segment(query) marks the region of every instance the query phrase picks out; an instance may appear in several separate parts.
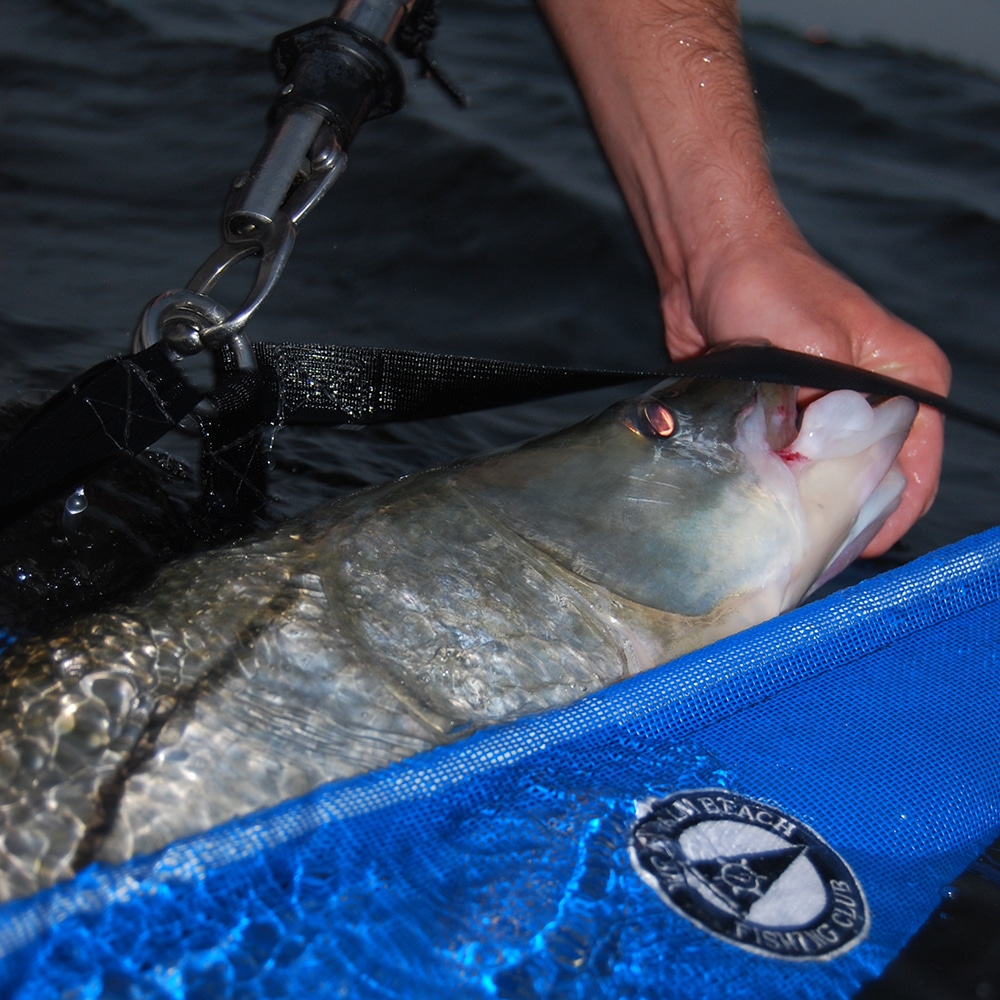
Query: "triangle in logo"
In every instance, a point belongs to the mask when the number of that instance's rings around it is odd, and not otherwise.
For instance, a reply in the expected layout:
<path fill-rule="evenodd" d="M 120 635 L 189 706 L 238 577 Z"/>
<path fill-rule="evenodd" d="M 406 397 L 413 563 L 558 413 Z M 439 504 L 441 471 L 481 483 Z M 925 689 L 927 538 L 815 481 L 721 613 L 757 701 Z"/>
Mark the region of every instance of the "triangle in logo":
<path fill-rule="evenodd" d="M 774 884 L 806 849 L 806 845 L 796 845 L 775 850 L 686 861 L 685 866 L 703 889 L 708 891 L 720 907 L 737 917 L 745 918 L 752 906 L 769 891 Z"/>

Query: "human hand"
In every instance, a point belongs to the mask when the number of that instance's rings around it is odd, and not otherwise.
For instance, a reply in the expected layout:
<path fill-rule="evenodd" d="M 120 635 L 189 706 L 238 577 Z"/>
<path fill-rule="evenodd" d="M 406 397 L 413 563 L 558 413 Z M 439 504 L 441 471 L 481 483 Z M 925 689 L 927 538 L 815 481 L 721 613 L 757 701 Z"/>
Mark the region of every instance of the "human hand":
<path fill-rule="evenodd" d="M 928 336 L 891 314 L 848 279 L 818 256 L 789 223 L 765 238 L 714 250 L 712 261 L 695 281 L 673 286 L 663 297 L 667 344 L 672 357 L 679 360 L 704 352 L 708 347 L 754 337 L 765 338 L 776 346 L 818 355 L 875 371 L 944 395 L 950 384 L 950 367 L 942 351 Z M 943 419 L 937 411 L 922 405 L 898 459 L 908 481 L 899 506 L 862 553 L 866 558 L 884 553 L 929 509 L 938 489 L 943 447 Z"/>

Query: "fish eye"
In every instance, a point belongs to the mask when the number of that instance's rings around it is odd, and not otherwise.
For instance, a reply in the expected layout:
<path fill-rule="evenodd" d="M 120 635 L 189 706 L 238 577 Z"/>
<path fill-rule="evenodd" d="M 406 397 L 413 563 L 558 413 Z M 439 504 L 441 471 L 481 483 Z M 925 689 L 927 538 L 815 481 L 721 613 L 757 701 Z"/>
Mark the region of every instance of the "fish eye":
<path fill-rule="evenodd" d="M 629 429 L 641 436 L 652 439 L 663 439 L 671 437 L 677 429 L 677 421 L 671 410 L 662 403 L 655 399 L 639 400 L 633 408 L 631 416 L 627 422 Z"/>

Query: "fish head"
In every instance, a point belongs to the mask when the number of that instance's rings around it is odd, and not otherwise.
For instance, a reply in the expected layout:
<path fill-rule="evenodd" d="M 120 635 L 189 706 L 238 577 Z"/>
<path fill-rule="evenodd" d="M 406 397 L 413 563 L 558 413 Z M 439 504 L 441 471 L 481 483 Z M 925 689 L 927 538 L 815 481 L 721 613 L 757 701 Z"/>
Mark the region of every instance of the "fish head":
<path fill-rule="evenodd" d="M 632 508 L 628 521 L 645 521 L 651 539 L 666 527 L 672 537 L 667 546 L 676 565 L 686 566 L 691 597 L 684 602 L 675 591 L 669 599 L 671 609 L 703 614 L 723 602 L 740 602 L 749 621 L 785 611 L 838 573 L 859 554 L 898 505 L 906 482 L 896 460 L 916 412 L 916 404 L 901 396 L 871 404 L 861 393 L 842 389 L 826 394 L 799 410 L 796 387 L 728 381 L 688 380 L 662 385 L 622 406 L 616 416 L 625 429 L 646 445 L 647 457 L 629 470 L 630 489 L 621 499 Z M 676 508 L 683 500 L 688 509 L 659 527 L 655 512 L 658 506 Z M 658 601 L 646 585 L 632 593 L 645 603 Z"/>
<path fill-rule="evenodd" d="M 689 617 L 726 617 L 734 628 L 756 623 L 790 608 L 858 555 L 898 503 L 906 480 L 895 461 L 917 409 L 912 401 L 899 396 L 873 405 L 857 391 L 834 391 L 799 409 L 795 387 L 726 380 L 690 379 L 662 384 L 564 432 L 544 438 L 482 470 L 493 481 L 480 493 L 504 522 L 568 570 L 636 604 Z"/>

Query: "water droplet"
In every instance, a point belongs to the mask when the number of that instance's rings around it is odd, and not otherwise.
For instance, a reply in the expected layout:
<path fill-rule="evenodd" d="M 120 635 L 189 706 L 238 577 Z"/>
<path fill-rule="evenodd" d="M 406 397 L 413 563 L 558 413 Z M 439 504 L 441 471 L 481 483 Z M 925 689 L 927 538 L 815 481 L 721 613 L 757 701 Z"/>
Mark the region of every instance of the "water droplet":
<path fill-rule="evenodd" d="M 941 888 L 941 895 L 942 899 L 950 901 L 958 898 L 959 894 L 958 889 L 953 885 L 947 885 Z"/>
<path fill-rule="evenodd" d="M 82 487 L 73 492 L 67 499 L 65 503 L 65 512 L 69 515 L 77 515 L 85 511 L 88 506 L 88 500 Z"/>

